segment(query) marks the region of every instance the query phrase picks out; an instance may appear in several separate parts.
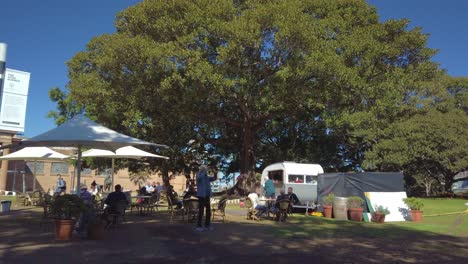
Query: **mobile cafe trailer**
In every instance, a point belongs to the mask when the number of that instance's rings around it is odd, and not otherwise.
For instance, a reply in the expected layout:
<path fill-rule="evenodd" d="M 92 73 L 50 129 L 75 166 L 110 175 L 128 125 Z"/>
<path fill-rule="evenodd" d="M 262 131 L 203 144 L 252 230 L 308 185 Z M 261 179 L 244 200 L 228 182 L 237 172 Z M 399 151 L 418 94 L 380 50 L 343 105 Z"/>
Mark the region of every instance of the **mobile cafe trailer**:
<path fill-rule="evenodd" d="M 294 206 L 299 207 L 308 208 L 317 202 L 317 191 L 318 175 L 324 173 L 323 168 L 317 164 L 309 164 L 290 162 L 282 162 L 269 165 L 264 170 L 263 169 L 261 183 L 264 187 L 265 177 L 268 176 L 275 182 L 275 192 L 278 196 L 281 188 L 285 188 L 286 192 L 288 187 L 292 187 L 294 192 L 298 197 L 302 206 Z"/>

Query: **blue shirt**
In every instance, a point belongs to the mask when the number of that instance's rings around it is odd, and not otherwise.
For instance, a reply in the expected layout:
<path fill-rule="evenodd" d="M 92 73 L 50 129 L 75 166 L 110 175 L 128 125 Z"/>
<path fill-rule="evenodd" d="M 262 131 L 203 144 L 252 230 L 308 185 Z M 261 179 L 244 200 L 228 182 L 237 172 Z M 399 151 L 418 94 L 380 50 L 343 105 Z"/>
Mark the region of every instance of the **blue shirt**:
<path fill-rule="evenodd" d="M 202 197 L 211 197 L 212 193 L 211 189 L 211 185 L 210 183 L 216 180 L 216 176 L 214 177 L 209 177 L 206 172 L 199 172 L 197 175 L 196 181 L 197 183 L 197 196 Z"/>

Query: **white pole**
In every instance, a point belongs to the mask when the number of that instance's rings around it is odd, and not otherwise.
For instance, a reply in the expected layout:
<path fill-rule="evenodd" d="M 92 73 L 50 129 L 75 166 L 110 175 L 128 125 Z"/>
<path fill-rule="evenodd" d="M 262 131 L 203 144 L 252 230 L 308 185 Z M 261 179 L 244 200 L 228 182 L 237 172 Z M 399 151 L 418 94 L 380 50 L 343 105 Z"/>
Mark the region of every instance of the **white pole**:
<path fill-rule="evenodd" d="M 15 192 L 16 190 L 16 182 L 17 166 L 17 162 L 15 159 L 15 165 L 13 178 L 12 191 Z"/>
<path fill-rule="evenodd" d="M 36 168 L 37 164 L 36 161 L 32 161 L 34 162 L 33 177 L 33 191 L 37 190 L 36 189 Z"/>
<path fill-rule="evenodd" d="M 77 181 L 76 194 L 79 194 L 80 190 L 81 171 L 81 166 L 82 152 L 81 145 L 78 145 L 77 162 L 77 167 L 76 165 L 77 171 Z"/>
<path fill-rule="evenodd" d="M 111 193 L 114 188 L 114 173 L 115 159 L 113 158 L 112 157 L 111 173 L 111 187 L 110 189 Z"/>

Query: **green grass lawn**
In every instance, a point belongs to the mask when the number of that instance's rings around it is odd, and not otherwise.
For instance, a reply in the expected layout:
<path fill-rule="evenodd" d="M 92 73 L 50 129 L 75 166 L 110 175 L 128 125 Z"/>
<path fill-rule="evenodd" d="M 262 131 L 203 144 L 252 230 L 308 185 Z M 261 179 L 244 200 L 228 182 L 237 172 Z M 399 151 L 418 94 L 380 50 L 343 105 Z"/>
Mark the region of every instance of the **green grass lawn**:
<path fill-rule="evenodd" d="M 408 222 L 394 222 L 382 224 L 346 221 L 299 215 L 296 214 L 289 218 L 288 222 L 294 225 L 284 225 L 279 228 L 274 229 L 275 234 L 282 237 L 305 236 L 313 234 L 316 237 L 322 237 L 327 238 L 336 237 L 353 234 L 366 237 L 378 237 L 383 236 L 396 238 L 401 236 L 405 236 L 412 232 L 422 232 L 434 234 L 438 234 L 468 237 L 468 214 L 449 215 L 426 217 L 425 216 L 422 223 Z M 424 199 L 424 215 L 440 214 L 447 213 L 464 211 L 468 206 L 464 205 L 468 200 L 464 199 Z"/>
<path fill-rule="evenodd" d="M 12 204 L 15 204 L 16 202 L 16 196 L 12 196 L 8 195 L 10 196 L 0 196 L 0 200 L 4 201 L 5 200 L 12 201 Z"/>

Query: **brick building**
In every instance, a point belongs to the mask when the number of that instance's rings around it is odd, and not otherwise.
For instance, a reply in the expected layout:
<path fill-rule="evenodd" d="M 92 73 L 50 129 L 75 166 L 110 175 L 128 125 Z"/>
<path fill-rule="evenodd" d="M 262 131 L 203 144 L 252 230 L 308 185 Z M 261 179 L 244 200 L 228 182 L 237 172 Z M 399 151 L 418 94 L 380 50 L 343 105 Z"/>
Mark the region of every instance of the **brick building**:
<path fill-rule="evenodd" d="M 74 177 L 74 169 L 73 162 L 67 161 L 52 161 L 45 160 L 41 161 L 8 161 L 8 171 L 6 185 L 6 190 L 23 191 L 23 184 L 27 192 L 33 190 L 34 184 L 34 179 L 33 172 L 35 166 L 35 177 L 36 181 L 35 189 L 44 191 L 53 190 L 56 183 L 57 175 L 61 174 L 64 179 L 67 183 L 67 192 L 69 191 L 73 180 L 76 187 L 76 177 Z M 89 186 L 94 181 L 99 184 L 103 185 L 107 171 L 102 171 L 87 169 L 83 169 L 81 176 L 81 182 Z M 117 171 L 114 175 L 114 184 L 120 184 L 126 190 L 135 190 L 139 187 L 131 181 L 129 177 L 129 173 L 127 169 Z M 185 189 L 186 179 L 185 175 L 179 175 L 171 178 L 170 182 L 178 193 L 182 193 Z M 73 148 L 51 148 L 54 150 L 63 154 L 68 155 L 73 154 Z M 154 173 L 148 181 L 153 182 L 163 182 L 161 173 Z M 18 149 L 11 149 L 9 153 L 12 153 Z"/>

